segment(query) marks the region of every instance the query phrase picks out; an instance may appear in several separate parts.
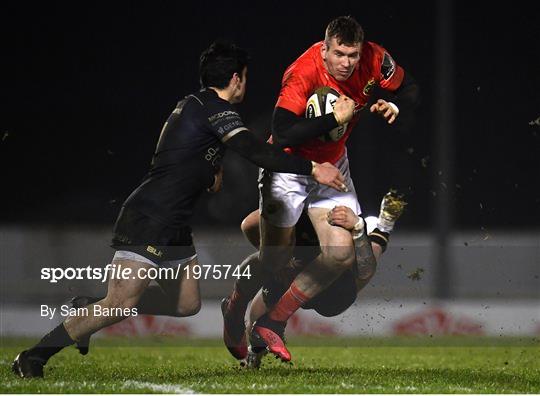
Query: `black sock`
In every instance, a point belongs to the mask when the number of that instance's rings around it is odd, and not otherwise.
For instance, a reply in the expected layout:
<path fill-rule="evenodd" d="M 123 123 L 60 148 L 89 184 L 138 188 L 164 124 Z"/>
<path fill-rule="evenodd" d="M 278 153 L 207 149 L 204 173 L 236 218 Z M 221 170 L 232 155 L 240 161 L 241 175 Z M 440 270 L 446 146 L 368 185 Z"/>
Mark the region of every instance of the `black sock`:
<path fill-rule="evenodd" d="M 47 334 L 32 348 L 27 351 L 29 356 L 36 357 L 47 362 L 51 356 L 57 353 L 65 347 L 73 344 L 76 342 L 71 339 L 66 330 L 63 323 L 62 323 Z"/>
<path fill-rule="evenodd" d="M 368 236 L 370 241 L 379 244 L 382 248 L 383 253 L 386 250 L 389 239 L 390 234 L 388 232 L 384 232 L 380 230 L 376 227 Z"/>

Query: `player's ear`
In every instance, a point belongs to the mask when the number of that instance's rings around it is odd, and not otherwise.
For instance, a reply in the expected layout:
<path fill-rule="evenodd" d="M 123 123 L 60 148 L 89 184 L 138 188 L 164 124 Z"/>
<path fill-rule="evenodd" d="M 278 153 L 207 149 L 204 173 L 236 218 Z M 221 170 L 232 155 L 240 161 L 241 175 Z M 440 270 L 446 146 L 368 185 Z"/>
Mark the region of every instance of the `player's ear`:
<path fill-rule="evenodd" d="M 238 73 L 234 72 L 229 83 L 229 87 L 235 87 L 239 84 L 240 80 Z"/>
<path fill-rule="evenodd" d="M 324 41 L 321 47 L 321 55 L 324 61 L 325 59 L 326 61 L 326 55 L 328 48 L 326 41 Z"/>

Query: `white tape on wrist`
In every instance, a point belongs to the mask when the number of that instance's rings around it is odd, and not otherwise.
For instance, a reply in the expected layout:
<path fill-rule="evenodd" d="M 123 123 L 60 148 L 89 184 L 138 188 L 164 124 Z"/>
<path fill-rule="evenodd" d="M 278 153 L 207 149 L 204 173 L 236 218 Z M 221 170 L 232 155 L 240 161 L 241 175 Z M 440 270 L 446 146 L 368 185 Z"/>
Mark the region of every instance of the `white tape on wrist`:
<path fill-rule="evenodd" d="M 396 104 L 395 104 L 392 102 L 387 102 L 388 104 L 393 110 L 396 114 L 397 116 L 399 113 L 399 109 Z"/>
<path fill-rule="evenodd" d="M 354 226 L 352 232 L 352 236 L 354 240 L 358 239 L 359 238 L 363 235 L 365 227 L 364 221 L 362 217 L 360 217 L 358 221 Z"/>

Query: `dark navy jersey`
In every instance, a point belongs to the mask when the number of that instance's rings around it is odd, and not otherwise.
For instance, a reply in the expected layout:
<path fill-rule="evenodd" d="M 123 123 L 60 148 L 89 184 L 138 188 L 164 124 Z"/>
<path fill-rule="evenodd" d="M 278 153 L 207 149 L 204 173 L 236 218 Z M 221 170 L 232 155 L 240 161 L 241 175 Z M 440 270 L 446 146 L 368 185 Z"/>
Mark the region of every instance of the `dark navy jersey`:
<path fill-rule="evenodd" d="M 134 209 L 147 216 L 174 227 L 184 226 L 191 215 L 196 201 L 205 190 L 213 184 L 215 173 L 220 164 L 225 151 L 224 142 L 239 132 L 247 130 L 240 116 L 230 103 L 218 97 L 215 91 L 207 89 L 190 95 L 179 102 L 164 125 L 153 157 L 150 169 L 139 186 L 124 202 L 124 206 Z"/>

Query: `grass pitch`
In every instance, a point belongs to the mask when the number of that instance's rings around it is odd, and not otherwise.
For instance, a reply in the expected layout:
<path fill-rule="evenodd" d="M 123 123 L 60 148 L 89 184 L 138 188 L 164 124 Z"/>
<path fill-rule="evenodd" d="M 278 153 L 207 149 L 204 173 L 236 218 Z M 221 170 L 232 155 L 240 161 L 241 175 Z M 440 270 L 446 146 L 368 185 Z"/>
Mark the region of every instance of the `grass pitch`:
<path fill-rule="evenodd" d="M 45 379 L 24 380 L 16 377 L 10 370 L 11 361 L 20 350 L 31 345 L 33 340 L 2 340 L 0 352 L 0 393 L 540 393 L 540 344 L 538 340 L 498 339 L 363 339 L 330 341 L 321 339 L 292 339 L 289 343 L 294 365 L 286 365 L 267 355 L 260 370 L 242 370 L 219 341 L 173 340 L 165 338 L 151 340 L 130 339 L 118 340 L 95 340 L 89 355 L 82 357 L 72 346 L 51 359 L 45 369 Z"/>

